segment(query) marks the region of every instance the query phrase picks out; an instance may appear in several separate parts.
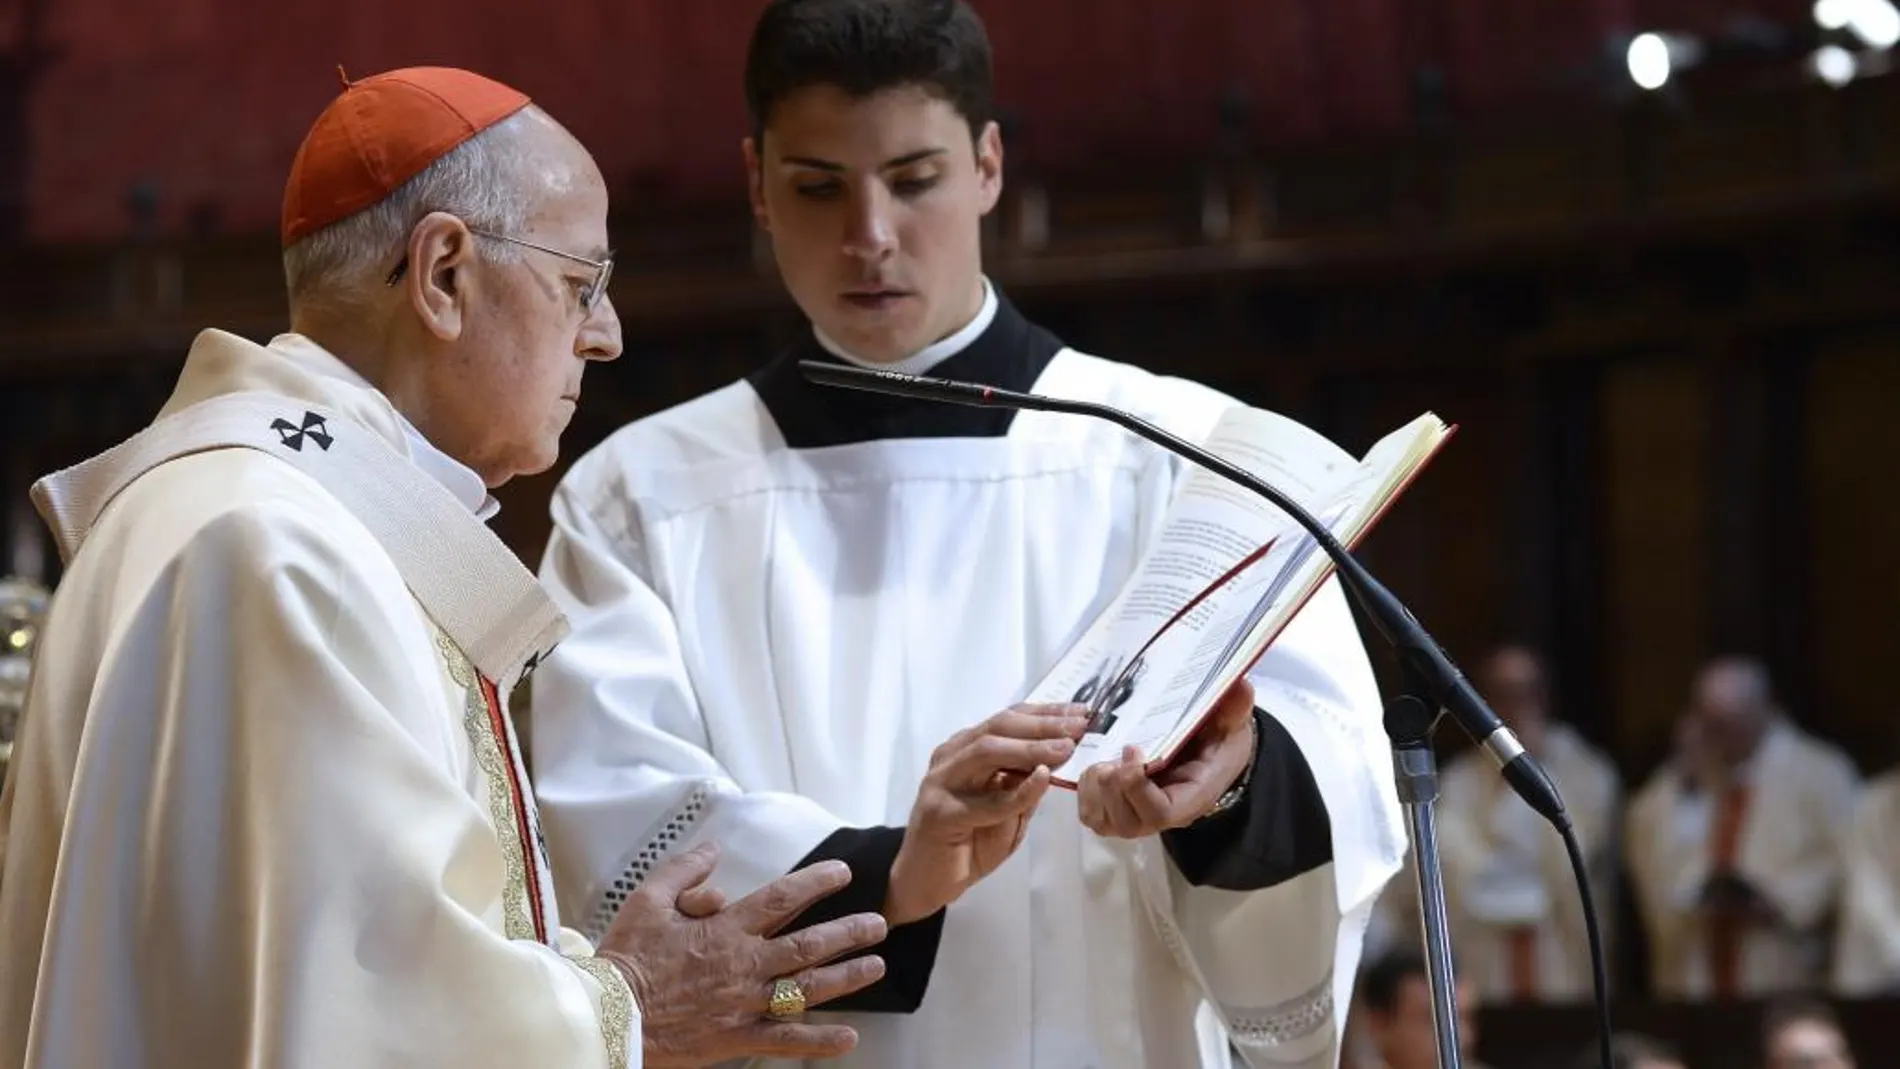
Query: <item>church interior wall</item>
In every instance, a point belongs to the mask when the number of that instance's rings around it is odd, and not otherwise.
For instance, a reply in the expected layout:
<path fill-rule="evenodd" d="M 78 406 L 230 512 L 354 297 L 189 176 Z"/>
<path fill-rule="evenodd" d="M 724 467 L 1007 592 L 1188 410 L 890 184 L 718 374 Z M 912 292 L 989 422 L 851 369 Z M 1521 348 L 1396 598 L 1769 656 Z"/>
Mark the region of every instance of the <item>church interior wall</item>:
<path fill-rule="evenodd" d="M 1356 451 L 1425 408 L 1462 425 L 1455 442 L 1370 540 L 1363 557 L 1468 667 L 1505 637 L 1532 641 L 1550 656 L 1560 714 L 1612 754 L 1630 785 L 1662 761 L 1695 668 L 1714 652 L 1750 651 L 1769 663 L 1788 710 L 1874 775 L 1898 763 L 1887 608 L 1900 594 L 1900 506 L 1882 469 L 1900 416 L 1900 220 L 1900 79 L 1880 76 L 1837 89 L 1794 78 L 1741 78 L 1686 96 L 1555 102 L 1513 43 L 1597 41 L 1621 12 L 1694 22 L 1717 5 L 1577 3 L 1545 20 L 1519 2 L 1309 4 L 1310 25 L 1269 17 L 1266 4 L 1015 3 L 976 2 L 995 30 L 1011 132 L 1021 143 L 986 249 L 992 275 L 1024 310 L 1077 346 L 1192 377 L 1308 422 Z M 537 62 L 505 40 L 511 4 L 478 4 L 499 22 L 440 17 L 441 3 L 287 5 L 288 21 L 264 27 L 261 7 L 200 0 L 128 21 L 107 18 L 105 0 L 26 0 L 32 17 L 0 29 L 0 150 L 0 237 L 0 574 L 37 566 L 56 583 L 51 551 L 32 544 L 24 491 L 34 477 L 97 452 L 156 413 L 195 328 L 212 323 L 263 339 L 284 316 L 271 224 L 293 138 L 333 87 L 335 54 L 363 73 L 404 60 L 377 41 L 441 30 L 442 53 L 524 83 L 599 151 L 616 189 L 616 303 L 627 328 L 626 356 L 593 369 L 563 452 L 571 459 L 622 424 L 742 375 L 800 328 L 750 230 L 736 181 L 741 128 L 733 0 L 561 6 L 547 54 L 582 54 L 596 38 L 681 41 L 631 63 Z M 539 560 L 556 470 L 505 487 L 496 529 L 526 562 Z M 1575 1010 L 1487 1014 L 1485 1032 L 1497 1050 L 1591 1024 Z M 1713 1037 L 1736 1027 L 1723 1013 L 1631 1003 L 1631 1020 Z M 1102 108 L 1098 66 L 1131 86 L 1126 112 Z M 1036 44 L 1081 24 L 1088 40 L 1038 58 Z M 1857 1037 L 1893 1032 L 1892 1014 L 1851 1015 Z M 191 56 L 241 56 L 220 85 Z M 1807 10 L 1778 0 L 1758 7 L 1771 19 Z M 209 106 L 220 94 L 244 101 L 236 117 Z M 667 103 L 703 90 L 704 109 Z M 1444 734 L 1445 760 L 1466 743 Z"/>

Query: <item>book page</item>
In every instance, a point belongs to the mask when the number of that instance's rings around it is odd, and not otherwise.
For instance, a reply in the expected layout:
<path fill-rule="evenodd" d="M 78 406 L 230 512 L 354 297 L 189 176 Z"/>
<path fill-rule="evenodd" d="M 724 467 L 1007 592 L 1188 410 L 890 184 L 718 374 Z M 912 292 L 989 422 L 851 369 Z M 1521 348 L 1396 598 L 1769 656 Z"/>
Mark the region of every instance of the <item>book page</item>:
<path fill-rule="evenodd" d="M 1030 702 L 1079 702 L 1090 706 L 1094 720 L 1070 761 L 1055 771 L 1055 782 L 1069 786 L 1093 763 L 1118 759 L 1124 747 L 1134 746 L 1153 764 L 1166 761 L 1188 739 L 1225 690 L 1249 668 L 1333 570 L 1333 563 L 1310 533 L 1264 498 L 1198 467 L 1184 482 L 1152 545 L 1118 597 L 1030 694 Z M 1345 546 L 1363 535 L 1448 432 L 1429 414 L 1386 436 L 1360 462 L 1306 428 L 1260 410 L 1240 409 L 1221 421 L 1207 447 L 1277 488 L 1308 511 Z"/>
<path fill-rule="evenodd" d="M 1211 672 L 1233 657 L 1235 647 L 1286 593 L 1286 581 L 1274 582 L 1290 561 L 1318 550 L 1290 518 L 1264 499 L 1202 468 L 1189 473 L 1137 571 L 1114 602 L 1028 696 L 1030 702 L 1078 701 L 1099 707 L 1098 730 L 1086 737 L 1066 772 L 1118 754 L 1122 745 L 1148 746 L 1166 739 L 1206 685 Z M 1358 469 L 1356 461 L 1325 438 L 1290 420 L 1256 409 L 1236 407 L 1221 420 L 1205 446 L 1308 506 L 1322 504 Z M 1214 585 L 1236 565 L 1270 545 L 1265 554 L 1227 582 Z"/>

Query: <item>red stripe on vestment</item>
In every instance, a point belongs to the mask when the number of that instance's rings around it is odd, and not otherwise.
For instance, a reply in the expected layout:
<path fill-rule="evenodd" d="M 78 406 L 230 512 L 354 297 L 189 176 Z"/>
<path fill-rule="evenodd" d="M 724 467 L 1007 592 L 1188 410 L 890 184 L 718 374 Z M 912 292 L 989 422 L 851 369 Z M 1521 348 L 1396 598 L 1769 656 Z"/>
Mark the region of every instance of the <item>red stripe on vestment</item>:
<path fill-rule="evenodd" d="M 517 823 L 517 833 L 521 842 L 527 888 L 536 936 L 544 944 L 548 942 L 541 891 L 540 851 L 527 815 L 525 789 L 518 772 L 519 766 L 502 709 L 497 686 L 485 677 L 480 677 L 482 693 L 489 715 L 492 728 L 506 764 L 510 796 Z"/>

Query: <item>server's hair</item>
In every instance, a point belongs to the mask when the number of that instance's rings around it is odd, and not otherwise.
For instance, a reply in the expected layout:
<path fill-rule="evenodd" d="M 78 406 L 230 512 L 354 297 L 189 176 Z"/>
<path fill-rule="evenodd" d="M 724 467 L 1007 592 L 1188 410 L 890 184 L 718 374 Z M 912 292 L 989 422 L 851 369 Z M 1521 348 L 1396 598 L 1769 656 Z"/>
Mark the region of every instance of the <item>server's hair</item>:
<path fill-rule="evenodd" d="M 888 89 L 917 86 L 948 102 L 966 121 L 975 137 L 993 118 L 992 48 L 980 17 L 962 0 L 771 0 L 757 21 L 749 45 L 744 74 L 744 92 L 755 135 L 764 133 L 774 108 L 789 95 L 811 86 L 831 86 L 858 100 Z"/>

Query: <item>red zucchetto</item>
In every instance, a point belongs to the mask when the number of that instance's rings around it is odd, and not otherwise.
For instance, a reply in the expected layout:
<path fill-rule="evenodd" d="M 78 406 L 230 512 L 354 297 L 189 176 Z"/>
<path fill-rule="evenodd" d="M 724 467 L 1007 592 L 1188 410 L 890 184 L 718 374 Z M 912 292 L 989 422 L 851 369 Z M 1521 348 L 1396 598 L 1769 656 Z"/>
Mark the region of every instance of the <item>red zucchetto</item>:
<path fill-rule="evenodd" d="M 412 67 L 387 72 L 353 82 L 344 77 L 344 90 L 317 118 L 295 156 L 285 190 L 281 226 L 282 243 L 286 248 L 312 233 L 381 201 L 428 165 L 477 134 L 531 103 L 528 95 L 467 70 L 438 67 Z"/>

